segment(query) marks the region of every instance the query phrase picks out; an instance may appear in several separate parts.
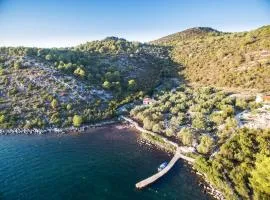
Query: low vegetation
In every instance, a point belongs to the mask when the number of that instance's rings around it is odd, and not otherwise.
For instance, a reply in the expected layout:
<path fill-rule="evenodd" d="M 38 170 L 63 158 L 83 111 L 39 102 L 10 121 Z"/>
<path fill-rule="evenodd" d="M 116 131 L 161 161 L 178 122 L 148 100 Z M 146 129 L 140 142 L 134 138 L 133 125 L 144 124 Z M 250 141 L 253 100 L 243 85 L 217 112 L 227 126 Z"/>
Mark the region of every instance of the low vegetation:
<path fill-rule="evenodd" d="M 111 37 L 100 41 L 94 41 L 71 48 L 55 49 L 47 49 L 16 47 L 18 48 L 6 47 L 0 48 L 0 85 L 1 91 L 0 95 L 1 107 L 1 128 L 11 128 L 15 127 L 24 128 L 40 128 L 49 126 L 58 127 L 64 127 L 73 125 L 78 126 L 84 123 L 92 123 L 104 119 L 115 117 L 117 107 L 124 103 L 127 103 L 148 93 L 164 79 L 174 76 L 175 67 L 168 57 L 168 53 L 167 48 L 133 42 L 129 42 L 123 39 Z M 82 118 L 80 123 L 74 123 L 74 117 L 78 115 Z"/>
<path fill-rule="evenodd" d="M 179 143 L 179 145 L 192 146 L 196 148 L 197 152 L 194 156 L 196 157 L 195 168 L 200 172 L 225 195 L 227 199 L 266 199 L 270 198 L 269 183 L 270 168 L 265 165 L 269 159 L 270 153 L 270 130 L 266 129 L 262 130 L 258 129 L 239 128 L 239 122 L 234 116 L 244 110 L 255 111 L 263 105 L 255 103 L 254 98 L 246 99 L 233 97 L 228 94 L 210 87 L 202 87 L 197 89 L 193 89 L 182 86 L 170 92 L 155 95 L 155 102 L 150 105 L 138 106 L 131 110 L 130 114 L 135 119 L 146 129 L 167 137 Z"/>
<path fill-rule="evenodd" d="M 242 99 L 231 97 L 227 94 L 223 92 L 210 87 L 204 87 L 196 89 L 192 89 L 187 87 L 182 86 L 173 91 L 155 95 L 156 101 L 152 104 L 148 106 L 138 106 L 131 110 L 130 115 L 135 119 L 140 122 L 145 129 L 161 134 L 165 136 L 174 138 L 185 145 L 192 146 L 199 143 L 198 150 L 204 153 L 209 153 L 209 148 L 212 144 L 211 138 L 215 138 L 218 134 L 220 136 L 219 140 L 225 140 L 230 134 L 229 129 L 237 126 L 237 122 L 234 117 L 236 113 L 243 111 L 245 109 L 252 110 L 261 105 L 255 103 L 253 98 L 249 99 Z M 220 130 L 226 130 L 229 132 L 225 134 L 218 133 Z"/>
<path fill-rule="evenodd" d="M 256 89 L 264 91 L 270 91 L 270 81 L 269 77 L 270 71 L 270 26 L 265 26 L 253 31 L 237 33 L 225 33 L 214 30 L 210 28 L 197 28 L 189 29 L 185 31 L 162 38 L 153 42 L 154 43 L 160 45 L 170 46 L 172 50 L 171 52 L 171 56 L 174 61 L 180 64 L 179 73 L 183 74 L 187 81 L 191 83 L 196 83 L 200 85 L 207 85 L 230 88 L 243 88 Z"/>
<path fill-rule="evenodd" d="M 115 117 L 119 114 L 130 113 L 131 117 L 147 130 L 157 133 L 156 137 L 144 134 L 144 137 L 171 151 L 172 146 L 166 146 L 159 136 L 164 136 L 182 145 L 194 147 L 197 151 L 190 156 L 196 158 L 195 168 L 205 176 L 207 180 L 223 193 L 227 199 L 270 199 L 270 170 L 269 166 L 270 158 L 270 130 L 265 128 L 265 123 L 261 123 L 256 129 L 248 128 L 257 120 L 265 119 L 266 124 L 269 116 L 269 109 L 255 102 L 255 96 L 247 98 L 233 96 L 223 90 L 228 88 L 253 89 L 266 92 L 270 92 L 270 26 L 265 26 L 253 31 L 238 33 L 225 33 L 209 28 L 194 28 L 165 37 L 148 44 L 127 41 L 113 36 L 100 41 L 89 42 L 70 48 L 54 48 L 50 49 L 17 47 L 0 47 L 0 129 L 20 128 L 27 129 L 53 127 L 80 127 L 81 125 Z M 142 99 L 147 96 L 149 105 L 142 105 Z M 249 121 L 249 126 L 240 125 L 242 120 Z M 264 114 L 263 118 L 257 117 Z M 236 117 L 240 113 L 242 117 Z"/>

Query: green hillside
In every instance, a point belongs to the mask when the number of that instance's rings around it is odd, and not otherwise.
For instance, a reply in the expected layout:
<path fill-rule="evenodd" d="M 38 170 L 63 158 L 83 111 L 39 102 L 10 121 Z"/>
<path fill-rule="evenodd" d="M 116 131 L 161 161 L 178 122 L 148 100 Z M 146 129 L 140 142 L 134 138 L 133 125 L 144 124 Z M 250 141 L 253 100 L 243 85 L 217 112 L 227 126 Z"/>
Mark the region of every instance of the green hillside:
<path fill-rule="evenodd" d="M 50 48 L 0 47 L 0 129 L 33 130 L 34 128 L 79 127 L 84 124 L 94 123 L 113 118 L 123 114 L 128 114 L 128 106 L 131 110 L 129 115 L 147 130 L 171 140 L 179 144 L 191 147 L 195 150 L 190 156 L 196 158 L 194 168 L 204 175 L 206 179 L 228 199 L 269 199 L 269 168 L 267 164 L 270 154 L 269 107 L 264 106 L 264 102 L 257 103 L 254 96 L 244 97 L 242 95 L 225 92 L 224 89 L 252 89 L 270 92 L 270 26 L 266 26 L 253 31 L 240 33 L 225 33 L 209 28 L 200 27 L 173 34 L 147 44 L 132 42 L 114 37 L 109 37 L 103 40 L 89 42 L 70 48 Z M 150 96 L 150 105 L 142 105 L 142 98 Z M 189 87 L 195 85 L 200 87 Z M 209 85 L 213 87 L 203 87 Z"/>
<path fill-rule="evenodd" d="M 155 44 L 159 44 L 174 45 L 180 41 L 191 39 L 193 40 L 196 39 L 201 39 L 210 36 L 217 36 L 222 34 L 224 33 L 220 32 L 219 31 L 209 27 L 198 27 L 194 28 L 190 28 L 183 31 L 168 35 L 157 40 L 152 41 L 151 43 Z"/>
<path fill-rule="evenodd" d="M 200 173 L 204 174 L 207 180 L 222 192 L 227 199 L 269 199 L 270 195 L 269 184 L 269 167 L 262 170 L 259 166 L 265 165 L 269 160 L 270 150 L 270 130 L 266 128 L 258 129 L 253 129 L 245 127 L 240 127 L 236 116 L 240 113 L 245 112 L 258 113 L 262 105 L 256 103 L 253 98 L 247 99 L 237 98 L 226 93 L 209 87 L 202 87 L 194 89 L 182 86 L 175 90 L 161 94 L 155 96 L 155 102 L 148 106 L 138 106 L 131 110 L 130 114 L 132 118 L 138 122 L 147 130 L 168 138 L 179 144 L 196 148 L 196 153 L 192 156 L 196 158 L 195 167 Z M 270 116 L 269 109 L 262 112 Z"/>
<path fill-rule="evenodd" d="M 71 48 L 62 48 L 42 49 L 44 48 L 4 47 L 0 48 L 0 93 L 1 109 L 0 113 L 1 121 L 0 126 L 4 128 L 19 127 L 24 128 L 45 127 L 50 126 L 63 127 L 72 125 L 74 116 L 78 113 L 82 119 L 81 121 L 87 123 L 109 118 L 115 116 L 116 108 L 120 105 L 142 96 L 150 92 L 165 79 L 175 76 L 174 66 L 168 57 L 168 52 L 166 47 L 160 47 L 152 45 L 131 42 L 114 37 L 110 37 L 103 40 L 90 42 Z"/>
<path fill-rule="evenodd" d="M 210 28 L 195 28 L 171 35 L 152 42 L 154 44 L 170 46 L 172 50 L 171 52 L 171 56 L 174 61 L 180 64 L 179 73 L 183 74 L 187 81 L 191 83 L 197 83 L 201 85 L 208 85 L 221 87 L 246 88 L 252 88 L 266 91 L 270 91 L 270 26 L 265 26 L 249 32 L 233 33 L 223 33 Z"/>

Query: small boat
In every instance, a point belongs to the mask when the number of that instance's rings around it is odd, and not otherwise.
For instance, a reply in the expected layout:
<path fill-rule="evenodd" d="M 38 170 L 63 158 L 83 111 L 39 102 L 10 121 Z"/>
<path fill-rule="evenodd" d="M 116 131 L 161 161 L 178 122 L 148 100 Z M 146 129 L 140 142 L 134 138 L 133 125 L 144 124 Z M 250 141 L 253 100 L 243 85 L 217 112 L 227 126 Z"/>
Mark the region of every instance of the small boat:
<path fill-rule="evenodd" d="M 159 172 L 164 169 L 167 165 L 169 163 L 166 162 L 164 162 L 161 164 L 160 165 L 158 168 L 158 172 Z"/>

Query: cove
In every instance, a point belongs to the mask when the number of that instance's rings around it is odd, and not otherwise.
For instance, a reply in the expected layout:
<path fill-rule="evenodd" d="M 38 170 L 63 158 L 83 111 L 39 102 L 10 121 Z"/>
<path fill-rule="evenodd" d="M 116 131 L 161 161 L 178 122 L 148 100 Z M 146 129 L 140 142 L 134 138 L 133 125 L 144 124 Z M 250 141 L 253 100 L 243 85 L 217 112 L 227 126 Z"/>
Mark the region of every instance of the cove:
<path fill-rule="evenodd" d="M 164 177 L 156 183 L 142 190 L 138 190 L 134 187 L 136 182 L 156 172 L 158 165 L 164 161 L 169 161 L 172 155 L 169 155 L 153 146 L 147 144 L 140 138 L 140 134 L 130 129 L 118 129 L 117 126 L 107 126 L 105 127 L 93 129 L 85 133 L 81 133 L 65 135 L 54 134 L 35 136 L 18 135 L 12 136 L 0 136 L 0 199 L 19 199 L 24 200 L 35 199 L 44 200 L 51 199 L 55 200 L 68 199 L 95 199 L 99 200 L 114 199 L 118 200 L 125 199 L 133 200 L 137 199 L 164 200 L 176 200 L 180 199 L 187 200 L 205 200 L 212 199 L 209 195 L 205 194 L 198 185 L 198 178 L 188 167 L 182 160 L 178 161 L 174 168 Z"/>

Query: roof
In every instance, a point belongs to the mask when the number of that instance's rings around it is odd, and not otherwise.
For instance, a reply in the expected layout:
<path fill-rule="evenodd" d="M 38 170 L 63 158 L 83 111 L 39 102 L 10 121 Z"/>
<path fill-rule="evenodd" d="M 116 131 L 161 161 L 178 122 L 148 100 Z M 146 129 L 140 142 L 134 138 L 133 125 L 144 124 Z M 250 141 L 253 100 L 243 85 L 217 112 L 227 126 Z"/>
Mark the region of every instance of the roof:
<path fill-rule="evenodd" d="M 150 98 L 146 97 L 148 98 L 145 98 L 143 99 L 143 103 L 150 103 L 154 102 L 154 100 Z"/>
<path fill-rule="evenodd" d="M 270 101 L 270 95 L 267 95 L 263 97 L 263 100 L 268 101 Z"/>
<path fill-rule="evenodd" d="M 144 98 L 143 101 L 153 101 L 153 99 L 149 98 Z"/>

